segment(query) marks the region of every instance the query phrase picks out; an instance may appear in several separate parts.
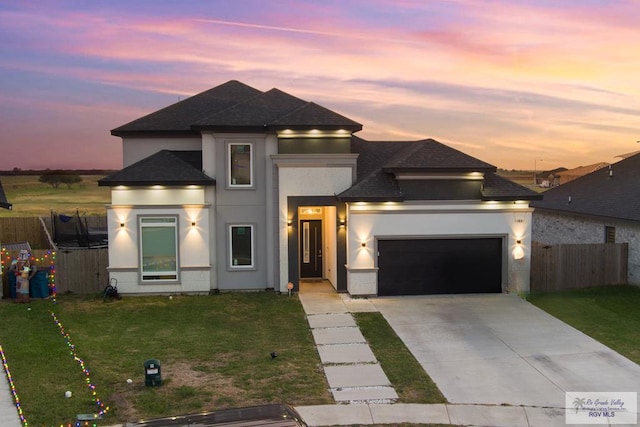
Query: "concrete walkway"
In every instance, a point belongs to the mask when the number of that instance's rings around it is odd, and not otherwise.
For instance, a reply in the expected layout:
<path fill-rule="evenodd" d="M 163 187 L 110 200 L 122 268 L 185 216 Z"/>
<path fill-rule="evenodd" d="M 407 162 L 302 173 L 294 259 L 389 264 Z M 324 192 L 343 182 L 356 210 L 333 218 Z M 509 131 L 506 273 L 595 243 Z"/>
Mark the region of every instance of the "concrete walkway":
<path fill-rule="evenodd" d="M 331 392 L 336 402 L 341 403 L 390 403 L 396 401 L 398 397 L 367 343 L 345 303 L 327 283 L 301 283 L 300 299 L 305 310 Z"/>

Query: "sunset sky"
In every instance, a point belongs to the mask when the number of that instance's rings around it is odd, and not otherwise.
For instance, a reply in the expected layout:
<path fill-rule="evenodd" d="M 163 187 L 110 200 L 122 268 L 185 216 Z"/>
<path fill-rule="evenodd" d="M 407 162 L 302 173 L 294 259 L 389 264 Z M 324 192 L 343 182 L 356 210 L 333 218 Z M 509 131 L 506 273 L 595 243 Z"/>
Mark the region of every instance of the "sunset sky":
<path fill-rule="evenodd" d="M 640 15 L 640 3 L 633 1 L 572 0 L 450 1 L 406 0 L 271 0 L 118 0 L 36 1 L 0 1 L 0 170 L 54 168 L 121 168 L 121 140 L 109 134 L 112 128 L 234 78 L 263 91 L 276 87 L 295 96 L 324 106 L 363 124 L 364 130 L 357 134 L 369 140 L 413 140 L 431 137 L 503 169 L 548 169 L 618 161 L 615 156 L 640 150 Z"/>

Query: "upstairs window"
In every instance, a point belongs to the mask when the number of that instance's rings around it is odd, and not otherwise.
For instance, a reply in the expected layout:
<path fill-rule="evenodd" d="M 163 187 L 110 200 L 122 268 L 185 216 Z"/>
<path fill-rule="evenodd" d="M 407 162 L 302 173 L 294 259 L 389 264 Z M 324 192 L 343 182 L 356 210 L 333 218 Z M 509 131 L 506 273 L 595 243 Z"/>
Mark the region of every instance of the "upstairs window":
<path fill-rule="evenodd" d="M 228 146 L 228 175 L 228 187 L 243 188 L 251 187 L 253 184 L 253 172 L 252 149 L 252 144 L 246 143 L 230 143 Z"/>
<path fill-rule="evenodd" d="M 177 226 L 177 217 L 140 217 L 140 234 L 141 278 L 142 282 L 161 281 L 176 281 L 178 277 Z"/>

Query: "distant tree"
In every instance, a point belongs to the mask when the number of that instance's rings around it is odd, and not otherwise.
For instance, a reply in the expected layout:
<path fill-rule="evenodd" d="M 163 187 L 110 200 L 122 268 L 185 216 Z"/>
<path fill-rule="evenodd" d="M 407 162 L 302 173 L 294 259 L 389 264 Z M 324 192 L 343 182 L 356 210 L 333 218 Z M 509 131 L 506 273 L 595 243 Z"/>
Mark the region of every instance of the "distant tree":
<path fill-rule="evenodd" d="M 61 184 L 65 184 L 69 189 L 74 184 L 82 182 L 82 179 L 80 175 L 75 174 L 62 171 L 48 171 L 39 177 L 39 181 L 43 183 L 51 185 L 54 188 L 58 188 Z"/>
<path fill-rule="evenodd" d="M 76 174 L 64 174 L 60 176 L 61 182 L 65 184 L 70 189 L 72 185 L 76 183 L 81 183 L 82 181 L 82 177 Z"/>
<path fill-rule="evenodd" d="M 56 173 L 47 173 L 45 174 L 40 176 L 38 180 L 43 183 L 51 185 L 54 188 L 58 188 L 61 183 L 62 183 L 61 179 L 61 175 Z"/>

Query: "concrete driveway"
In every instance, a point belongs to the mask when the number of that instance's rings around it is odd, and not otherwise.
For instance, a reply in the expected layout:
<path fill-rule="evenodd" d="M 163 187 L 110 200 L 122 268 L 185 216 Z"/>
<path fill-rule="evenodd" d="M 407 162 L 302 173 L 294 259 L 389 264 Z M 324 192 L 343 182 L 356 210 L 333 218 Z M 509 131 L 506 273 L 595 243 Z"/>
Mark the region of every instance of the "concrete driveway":
<path fill-rule="evenodd" d="M 371 300 L 428 373 L 451 403 L 503 404 L 565 408 L 565 391 L 619 391 L 640 393 L 640 367 L 612 350 L 516 296 L 504 294 L 382 297 Z"/>

